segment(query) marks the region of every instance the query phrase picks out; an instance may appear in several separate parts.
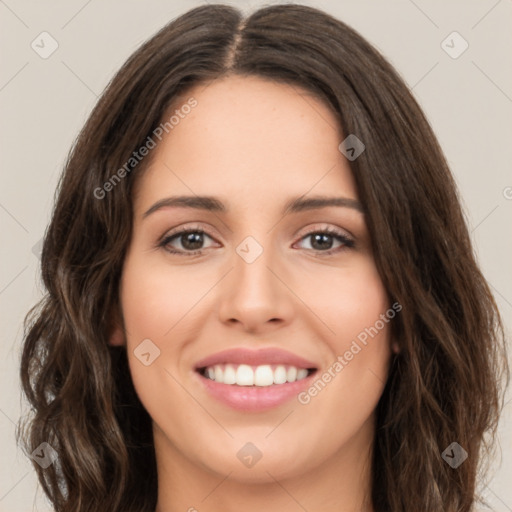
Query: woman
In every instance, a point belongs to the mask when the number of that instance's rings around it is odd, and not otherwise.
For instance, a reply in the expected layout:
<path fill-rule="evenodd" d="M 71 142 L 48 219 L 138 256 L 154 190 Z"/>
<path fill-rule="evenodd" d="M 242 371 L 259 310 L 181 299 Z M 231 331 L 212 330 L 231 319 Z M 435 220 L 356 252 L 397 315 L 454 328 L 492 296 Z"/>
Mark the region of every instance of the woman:
<path fill-rule="evenodd" d="M 82 131 L 69 157 L 42 252 L 43 277 L 48 293 L 28 319 L 21 369 L 24 391 L 35 412 L 20 434 L 56 511 L 288 510 L 363 511 L 470 511 L 477 498 L 477 475 L 491 447 L 502 402 L 502 382 L 508 378 L 502 327 L 496 304 L 476 263 L 453 180 L 431 128 L 403 81 L 381 55 L 351 28 L 317 9 L 286 4 L 260 9 L 245 19 L 233 7 L 211 5 L 194 9 L 170 23 L 132 55 L 108 86 Z"/>

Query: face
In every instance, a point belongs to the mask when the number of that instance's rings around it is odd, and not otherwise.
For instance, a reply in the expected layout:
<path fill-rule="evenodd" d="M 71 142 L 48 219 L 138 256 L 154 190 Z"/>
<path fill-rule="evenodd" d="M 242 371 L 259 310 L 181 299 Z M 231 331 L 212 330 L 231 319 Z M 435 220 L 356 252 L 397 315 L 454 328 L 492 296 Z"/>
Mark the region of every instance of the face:
<path fill-rule="evenodd" d="M 326 105 L 300 89 L 254 77 L 228 77 L 190 90 L 182 103 L 192 96 L 197 101 L 155 148 L 151 165 L 137 183 L 134 199 L 134 223 L 132 239 L 123 267 L 120 295 L 124 329 L 120 338 L 127 347 L 131 374 L 138 395 L 153 421 L 156 453 L 160 467 L 173 459 L 188 467 L 242 481 L 265 481 L 293 477 L 346 460 L 357 461 L 366 455 L 374 434 L 374 411 L 384 387 L 391 353 L 389 334 L 393 310 L 375 265 L 369 236 L 351 170 L 338 147 L 344 138 L 334 115 Z M 186 195 L 188 200 L 171 199 Z M 312 201 L 321 198 L 331 202 Z"/>

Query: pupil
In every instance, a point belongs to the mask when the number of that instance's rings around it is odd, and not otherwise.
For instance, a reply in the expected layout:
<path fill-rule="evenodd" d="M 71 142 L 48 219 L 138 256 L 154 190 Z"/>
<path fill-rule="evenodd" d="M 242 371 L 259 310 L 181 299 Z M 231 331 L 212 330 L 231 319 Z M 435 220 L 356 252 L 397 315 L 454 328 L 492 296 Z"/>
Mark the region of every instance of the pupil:
<path fill-rule="evenodd" d="M 313 235 L 313 242 L 312 244 L 313 248 L 318 249 L 330 249 L 332 246 L 332 237 L 331 235 L 318 233 Z M 319 247 L 315 247 L 315 244 L 319 245 L 317 246 Z"/>
<path fill-rule="evenodd" d="M 183 240 L 185 243 L 182 242 L 184 248 L 192 250 L 201 248 L 203 241 L 203 235 L 200 233 L 190 233 L 183 235 Z"/>

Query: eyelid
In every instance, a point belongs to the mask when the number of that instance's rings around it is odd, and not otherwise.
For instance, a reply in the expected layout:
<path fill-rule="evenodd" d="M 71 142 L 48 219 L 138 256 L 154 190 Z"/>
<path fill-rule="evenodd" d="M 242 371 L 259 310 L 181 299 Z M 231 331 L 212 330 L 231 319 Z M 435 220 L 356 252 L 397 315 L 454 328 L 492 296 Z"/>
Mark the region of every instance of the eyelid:
<path fill-rule="evenodd" d="M 336 234 L 354 240 L 355 237 L 347 230 L 339 227 L 326 224 L 317 223 L 304 229 L 304 233 L 302 229 L 297 232 L 295 236 L 300 236 L 300 238 L 313 233 L 320 232 L 328 232 L 331 234 Z"/>
<path fill-rule="evenodd" d="M 209 232 L 208 228 L 203 225 L 197 224 L 187 224 L 178 226 L 167 231 L 161 236 L 158 242 L 159 243 L 168 238 L 184 232 L 194 231 L 198 231 L 203 232 L 211 238 L 215 239 L 215 236 Z"/>

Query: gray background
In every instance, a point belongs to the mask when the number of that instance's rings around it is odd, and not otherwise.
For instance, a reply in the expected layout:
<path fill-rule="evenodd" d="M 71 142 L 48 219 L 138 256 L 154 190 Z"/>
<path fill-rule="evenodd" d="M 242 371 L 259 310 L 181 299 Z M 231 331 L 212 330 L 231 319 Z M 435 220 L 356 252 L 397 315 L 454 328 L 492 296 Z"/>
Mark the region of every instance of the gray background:
<path fill-rule="evenodd" d="M 14 424 L 26 407 L 21 401 L 18 374 L 23 316 L 42 294 L 38 270 L 38 245 L 49 219 L 55 187 L 69 148 L 104 87 L 126 58 L 146 39 L 173 18 L 204 1 L 71 0 L 50 2 L 11 0 L 0 0 L 0 30 L 2 61 L 0 76 L 1 140 L 0 220 L 1 226 L 0 309 L 2 330 L 0 349 L 0 512 L 50 511 L 31 467 L 14 442 Z M 478 257 L 510 332 L 512 306 L 511 243 L 512 181 L 510 170 L 512 147 L 512 0 L 436 1 L 417 0 L 355 1 L 316 0 L 303 3 L 326 10 L 356 29 L 379 49 L 401 73 L 425 111 L 441 143 L 458 183 Z M 496 511 L 512 511 L 512 490 L 506 480 L 512 473 L 512 402 L 508 403 L 500 425 L 500 440 L 503 457 L 495 460 L 495 476 L 484 492 Z M 455 30 L 469 43 L 468 49 L 457 58 L 450 57 L 440 44 Z M 58 42 L 58 49 L 45 60 L 30 45 L 45 30 Z M 250 12 L 264 2 L 228 2 Z M 461 50 L 462 40 L 448 38 L 452 54 Z"/>

